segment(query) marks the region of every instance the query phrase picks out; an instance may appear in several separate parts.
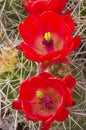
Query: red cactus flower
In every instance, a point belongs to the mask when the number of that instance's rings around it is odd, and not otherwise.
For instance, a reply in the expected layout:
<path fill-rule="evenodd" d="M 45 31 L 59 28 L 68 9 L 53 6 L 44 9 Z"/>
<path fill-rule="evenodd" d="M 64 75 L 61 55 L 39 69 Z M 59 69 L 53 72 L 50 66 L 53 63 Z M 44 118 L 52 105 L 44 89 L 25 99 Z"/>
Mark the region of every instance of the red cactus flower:
<path fill-rule="evenodd" d="M 41 130 L 48 130 L 51 124 L 54 120 L 60 121 L 64 121 L 68 116 L 70 112 L 69 113 L 68 107 L 73 105 L 74 103 L 73 99 L 73 95 L 72 95 L 71 91 L 74 87 L 76 83 L 76 82 L 73 76 L 69 75 L 66 78 L 62 79 L 52 76 L 51 74 L 47 72 L 44 72 L 37 75 L 26 80 L 22 83 L 21 84 L 19 88 L 19 95 L 18 100 L 13 102 L 13 104 L 12 104 L 15 109 L 20 110 L 24 113 L 28 120 L 39 121 L 39 120 L 42 121 Z"/>
<path fill-rule="evenodd" d="M 64 62 L 66 61 L 66 57 L 71 51 L 76 50 L 80 43 L 80 36 L 72 37 L 72 32 L 73 34 L 74 28 L 75 28 L 73 19 L 69 16 L 68 15 L 62 16 L 59 15 L 49 11 L 50 12 L 45 12 L 38 16 L 32 15 L 28 17 L 24 20 L 24 23 L 20 23 L 19 28 L 19 32 L 22 38 L 23 38 L 23 42 L 18 46 L 16 47 L 21 51 L 22 51 L 25 57 L 33 61 L 40 62 L 44 62 L 49 63 L 49 62 L 53 63 L 58 62 Z"/>
<path fill-rule="evenodd" d="M 68 0 L 22 0 L 22 3 L 24 7 L 28 13 L 34 13 L 38 14 L 43 12 L 44 11 L 53 11 L 59 14 L 61 14 L 61 13 L 63 10 Z"/>

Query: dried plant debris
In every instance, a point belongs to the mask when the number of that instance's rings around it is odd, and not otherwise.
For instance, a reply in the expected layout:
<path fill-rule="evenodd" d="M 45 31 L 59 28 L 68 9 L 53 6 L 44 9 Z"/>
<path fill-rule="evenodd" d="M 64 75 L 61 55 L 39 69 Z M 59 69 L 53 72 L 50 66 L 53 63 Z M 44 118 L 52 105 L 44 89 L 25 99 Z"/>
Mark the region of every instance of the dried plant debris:
<path fill-rule="evenodd" d="M 11 71 L 17 66 L 18 62 L 17 61 L 17 57 L 18 53 L 16 49 L 12 48 L 13 49 L 10 48 L 0 47 L 0 74 L 1 74 L 7 71 Z"/>

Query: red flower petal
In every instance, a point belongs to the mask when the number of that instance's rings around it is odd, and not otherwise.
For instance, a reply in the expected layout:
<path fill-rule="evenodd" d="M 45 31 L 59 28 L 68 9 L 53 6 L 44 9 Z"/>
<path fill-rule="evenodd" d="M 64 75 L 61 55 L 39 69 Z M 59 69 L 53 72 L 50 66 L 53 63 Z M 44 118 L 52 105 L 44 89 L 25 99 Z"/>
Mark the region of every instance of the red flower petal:
<path fill-rule="evenodd" d="M 64 79 L 65 86 L 69 88 L 70 90 L 74 88 L 76 84 L 76 80 L 75 79 L 72 75 L 69 75 L 65 78 Z"/>
<path fill-rule="evenodd" d="M 26 0 L 22 0 L 22 4 L 28 13 L 31 11 L 31 8 L 33 1 L 28 0 L 24 1 Z"/>
<path fill-rule="evenodd" d="M 61 112 L 56 118 L 57 121 L 62 121 L 66 120 L 67 116 L 68 118 L 69 112 L 69 111 L 65 109 L 64 108 L 62 112 L 61 110 Z"/>
<path fill-rule="evenodd" d="M 50 116 L 51 118 L 51 114 L 48 115 L 48 116 L 44 114 L 42 115 L 38 113 L 38 109 L 35 107 L 34 109 L 34 107 L 30 102 L 24 101 L 22 103 L 23 110 L 26 116 L 29 120 L 37 121 L 41 120 L 45 120 L 49 118 Z"/>
<path fill-rule="evenodd" d="M 71 33 L 73 33 L 75 28 L 74 20 L 68 15 L 64 15 L 63 17 L 64 21 L 69 27 L 71 31 Z"/>
<path fill-rule="evenodd" d="M 33 43 L 34 40 L 32 40 L 34 39 L 30 37 L 27 31 L 26 29 L 25 31 L 24 25 L 21 23 L 19 26 L 19 32 L 24 41 L 28 44 L 29 42 L 29 44 Z"/>
<path fill-rule="evenodd" d="M 21 44 L 17 46 L 18 49 L 23 52 L 24 56 L 28 59 L 33 60 L 31 61 L 37 60 L 35 61 L 40 62 L 40 59 L 41 55 L 35 52 L 34 49 L 33 49 L 24 43 L 22 42 Z M 38 51 L 37 49 L 36 51 Z M 38 59 L 38 57 L 39 57 L 39 58 Z"/>
<path fill-rule="evenodd" d="M 79 47 L 81 39 L 80 36 L 75 36 L 73 39 L 71 49 L 70 47 L 71 51 L 77 49 Z"/>
<path fill-rule="evenodd" d="M 62 21 L 62 17 L 58 15 L 53 12 L 48 11 L 50 12 L 45 13 L 47 12 L 42 13 L 39 18 L 41 24 L 43 29 L 44 29 L 44 33 L 47 32 L 55 33 L 55 31 L 58 35 L 59 36 L 64 36 L 64 29 L 65 25 L 63 19 Z"/>
<path fill-rule="evenodd" d="M 47 55 L 41 55 L 35 52 L 39 50 L 34 51 L 31 47 L 30 47 L 24 43 L 22 42 L 21 44 L 17 46 L 17 50 L 18 49 L 21 51 L 23 51 L 24 56 L 29 59 L 33 61 L 36 60 L 37 62 L 41 62 L 49 60 L 51 60 L 51 63 L 54 63 L 63 61 L 64 63 L 63 58 L 64 60 L 63 56 L 64 58 L 69 52 L 68 53 L 68 49 L 65 48 L 64 50 L 61 50 L 46 54 Z"/>
<path fill-rule="evenodd" d="M 33 90 L 31 86 L 30 88 L 30 83 L 29 82 L 31 81 L 27 80 L 23 81 L 20 85 L 19 90 L 19 95 L 20 93 L 19 98 L 19 100 L 23 100 L 21 99 L 25 100 L 29 99 L 27 100 L 32 100 L 34 97 L 35 93 L 34 92 L 34 87 Z M 27 91 L 29 88 L 29 92 Z"/>
<path fill-rule="evenodd" d="M 66 101 L 65 105 L 68 106 L 73 106 L 74 104 L 73 96 L 70 89 L 69 88 L 65 88 L 66 97 Z"/>
<path fill-rule="evenodd" d="M 28 13 L 33 13 L 37 14 L 41 13 L 45 11 L 53 11 L 59 14 L 61 14 L 68 0 L 59 0 L 61 1 L 57 0 L 48 0 L 50 1 L 42 0 L 35 0 L 29 1 L 31 0 L 25 0 L 27 1 L 22 0 L 22 3 L 24 7 Z"/>
<path fill-rule="evenodd" d="M 24 41 L 28 44 L 32 45 L 32 47 L 37 36 L 41 35 L 41 31 L 37 22 L 38 18 L 37 20 L 37 16 L 36 18 L 33 14 L 32 16 L 27 17 L 22 25 L 22 23 L 19 24 L 19 29 L 18 27 L 19 31 L 19 32 Z M 29 23 L 31 24 L 28 24 Z"/>
<path fill-rule="evenodd" d="M 12 104 L 13 108 L 17 109 L 18 110 L 22 111 L 22 105 L 21 107 L 22 104 L 20 100 L 16 100 L 18 101 L 14 101 Z"/>
<path fill-rule="evenodd" d="M 49 4 L 48 5 L 50 10 L 57 12 L 58 14 L 62 14 L 61 13 L 65 6 L 68 0 L 49 0 Z"/>
<path fill-rule="evenodd" d="M 37 0 L 35 1 L 34 1 L 31 7 L 31 12 L 38 13 L 38 14 L 44 12 L 42 11 L 46 11 L 48 7 L 47 6 L 47 2 L 43 0 Z"/>

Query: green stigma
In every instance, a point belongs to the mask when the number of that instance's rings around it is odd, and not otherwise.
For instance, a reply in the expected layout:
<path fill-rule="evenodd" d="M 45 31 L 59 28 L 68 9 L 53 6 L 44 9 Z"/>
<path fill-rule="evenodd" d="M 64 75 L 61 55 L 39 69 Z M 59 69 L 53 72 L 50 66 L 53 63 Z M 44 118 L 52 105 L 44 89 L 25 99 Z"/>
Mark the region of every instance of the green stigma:
<path fill-rule="evenodd" d="M 48 41 L 51 39 L 51 34 L 52 33 L 48 32 L 44 34 L 44 39 Z"/>
<path fill-rule="evenodd" d="M 40 91 L 36 91 L 36 97 L 38 98 L 42 98 L 43 94 L 43 92 L 39 90 Z"/>

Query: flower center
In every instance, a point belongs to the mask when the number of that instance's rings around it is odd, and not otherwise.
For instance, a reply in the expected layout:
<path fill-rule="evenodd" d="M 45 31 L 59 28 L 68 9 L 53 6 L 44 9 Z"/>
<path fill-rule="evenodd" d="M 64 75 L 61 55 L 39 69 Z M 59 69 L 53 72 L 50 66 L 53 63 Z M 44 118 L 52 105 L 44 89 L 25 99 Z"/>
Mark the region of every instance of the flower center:
<path fill-rule="evenodd" d="M 44 93 L 40 90 L 36 91 L 36 96 L 38 100 L 39 98 L 39 104 L 43 107 L 47 109 L 52 109 L 53 107 L 54 102 L 53 98 L 50 94 L 46 94 Z"/>
<path fill-rule="evenodd" d="M 48 109 L 52 109 L 54 102 L 52 96 L 48 95 L 47 93 L 45 96 L 44 94 L 44 97 L 40 99 L 40 104 L 44 107 Z"/>
<path fill-rule="evenodd" d="M 53 46 L 53 40 L 50 32 L 48 32 L 44 34 L 44 38 L 42 42 L 45 46 L 49 48 Z"/>

